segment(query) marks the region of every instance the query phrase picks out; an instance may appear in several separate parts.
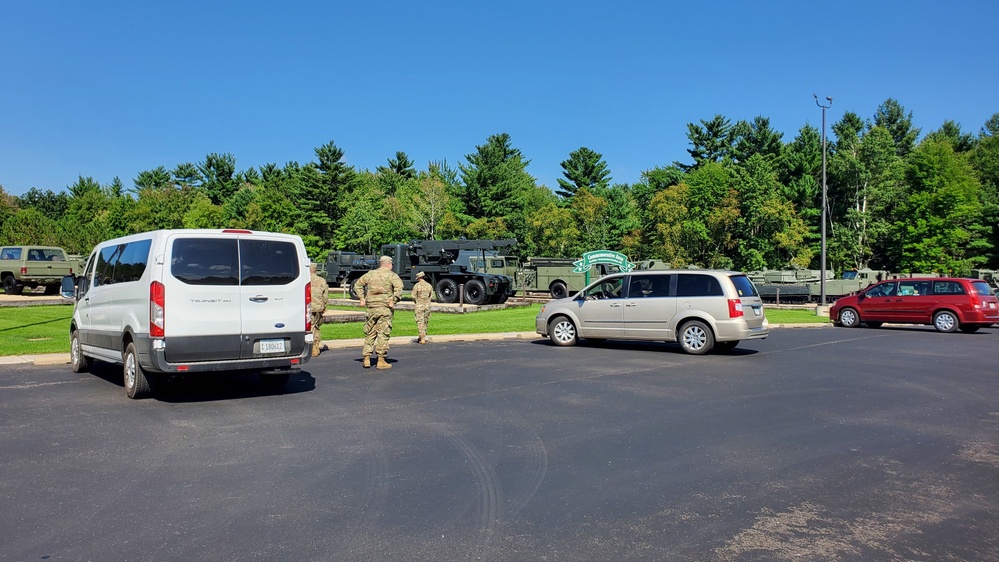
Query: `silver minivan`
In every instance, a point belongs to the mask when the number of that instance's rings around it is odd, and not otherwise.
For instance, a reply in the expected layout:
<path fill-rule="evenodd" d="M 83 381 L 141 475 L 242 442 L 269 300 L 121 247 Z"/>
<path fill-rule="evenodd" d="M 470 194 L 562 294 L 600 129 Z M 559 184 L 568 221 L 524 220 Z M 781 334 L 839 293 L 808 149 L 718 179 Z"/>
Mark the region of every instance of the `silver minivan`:
<path fill-rule="evenodd" d="M 693 354 L 704 354 L 713 349 L 732 350 L 741 340 L 766 338 L 769 333 L 769 325 L 763 310 L 763 304 L 753 283 L 743 273 L 732 271 L 683 269 L 679 270 L 637 271 L 606 276 L 584 288 L 573 297 L 554 300 L 543 306 L 536 318 L 536 331 L 560 346 L 572 346 L 581 338 L 591 341 L 602 341 L 611 339 L 678 342 L 684 351 Z"/>
<path fill-rule="evenodd" d="M 86 370 L 91 360 L 123 364 L 125 393 L 132 399 L 150 394 L 157 375 L 235 371 L 254 371 L 269 385 L 280 388 L 311 357 L 310 264 L 302 239 L 294 235 L 234 229 L 157 230 L 105 241 L 94 248 L 81 277 L 64 279 L 62 296 L 76 300 L 70 328 L 72 369 L 77 372 Z"/>

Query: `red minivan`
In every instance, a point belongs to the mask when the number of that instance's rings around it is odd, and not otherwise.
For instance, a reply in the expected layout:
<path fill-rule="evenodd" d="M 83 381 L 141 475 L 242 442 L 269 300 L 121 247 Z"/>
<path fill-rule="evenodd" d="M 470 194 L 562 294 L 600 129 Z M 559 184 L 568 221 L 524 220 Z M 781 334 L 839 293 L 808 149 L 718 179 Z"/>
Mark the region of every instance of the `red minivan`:
<path fill-rule="evenodd" d="M 999 322 L 999 301 L 986 282 L 975 279 L 953 278 L 905 278 L 881 282 L 855 294 L 837 299 L 830 309 L 830 317 L 835 324 L 847 327 L 856 327 L 862 323 L 874 329 L 885 323 L 932 324 L 938 331 L 945 332 L 961 331 L 971 333 Z"/>

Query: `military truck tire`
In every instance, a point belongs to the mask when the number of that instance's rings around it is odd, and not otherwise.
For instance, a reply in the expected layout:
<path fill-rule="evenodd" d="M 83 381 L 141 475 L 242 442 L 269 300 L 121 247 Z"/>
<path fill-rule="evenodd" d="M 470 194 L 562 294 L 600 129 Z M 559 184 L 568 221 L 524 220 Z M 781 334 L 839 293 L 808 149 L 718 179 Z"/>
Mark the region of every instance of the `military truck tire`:
<path fill-rule="evenodd" d="M 551 284 L 550 289 L 550 294 L 553 299 L 559 299 L 563 298 L 567 296 L 567 287 L 564 283 L 560 281 L 556 281 Z"/>
<path fill-rule="evenodd" d="M 485 285 L 482 281 L 475 279 L 471 279 L 465 283 L 464 292 L 464 299 L 468 304 L 477 305 L 485 304 L 487 298 Z"/>
<path fill-rule="evenodd" d="M 8 275 L 3 278 L 3 287 L 5 294 L 12 295 L 17 295 L 21 294 L 23 287 L 17 283 L 16 279 L 12 275 Z"/>
<path fill-rule="evenodd" d="M 130 342 L 126 348 L 123 357 L 123 364 L 124 384 L 127 396 L 132 399 L 139 399 L 147 397 L 151 394 L 151 386 L 148 377 L 139 363 L 136 349 L 134 343 Z"/>
<path fill-rule="evenodd" d="M 452 278 L 445 278 L 438 281 L 435 288 L 437 295 L 438 301 L 444 303 L 455 303 L 458 299 L 458 285 Z"/>
<path fill-rule="evenodd" d="M 357 295 L 355 284 L 356 286 L 357 278 L 349 282 L 348 288 L 348 292 L 351 299 L 356 300 L 360 299 L 358 293 Z"/>
<path fill-rule="evenodd" d="M 507 293 L 503 292 L 504 293 L 499 293 L 499 296 L 497 300 L 496 299 L 497 304 L 502 304 L 506 302 L 508 300 L 509 296 Z"/>
<path fill-rule="evenodd" d="M 858 313 L 855 309 L 848 307 L 840 311 L 839 318 L 841 325 L 848 328 L 853 328 L 859 326 L 860 320 Z"/>
<path fill-rule="evenodd" d="M 685 352 L 696 355 L 702 355 L 710 351 L 714 345 L 714 337 L 710 327 L 698 320 L 691 320 L 682 325 L 679 335 L 678 341 Z"/>
<path fill-rule="evenodd" d="M 88 368 L 88 360 L 82 353 L 82 351 L 77 330 L 73 330 L 71 334 L 71 349 L 70 353 L 71 357 L 71 363 L 72 371 L 76 373 L 86 372 Z"/>
<path fill-rule="evenodd" d="M 558 346 L 572 346 L 576 344 L 578 340 L 578 335 L 575 326 L 571 320 L 564 316 L 559 316 L 550 321 L 548 329 L 548 334 L 551 341 Z"/>

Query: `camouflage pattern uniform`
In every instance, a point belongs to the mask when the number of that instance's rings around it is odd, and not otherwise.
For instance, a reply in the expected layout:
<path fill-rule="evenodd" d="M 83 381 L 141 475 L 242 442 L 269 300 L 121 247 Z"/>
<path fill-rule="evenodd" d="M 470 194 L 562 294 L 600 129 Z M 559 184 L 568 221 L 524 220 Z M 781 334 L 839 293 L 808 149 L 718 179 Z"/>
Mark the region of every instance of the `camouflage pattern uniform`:
<path fill-rule="evenodd" d="M 365 338 L 363 348 L 363 355 L 369 358 L 373 350 L 378 355 L 380 364 L 389 349 L 389 339 L 392 327 L 394 304 L 400 300 L 403 288 L 403 283 L 400 277 L 390 269 L 381 267 L 365 274 L 356 282 L 355 287 L 356 292 L 363 297 L 366 308 L 366 321 L 364 326 Z"/>
<path fill-rule="evenodd" d="M 311 277 L 311 301 L 310 310 L 313 336 L 312 355 L 314 357 L 319 355 L 322 347 L 322 338 L 320 328 L 323 323 L 323 316 L 328 303 L 328 286 L 327 282 L 316 274 L 313 266 Z"/>
<path fill-rule="evenodd" d="M 433 292 L 433 288 L 424 276 L 418 275 L 418 281 L 411 291 L 411 294 L 415 302 L 415 318 L 418 329 L 419 335 L 418 343 L 425 344 L 430 314 L 430 305 Z"/>

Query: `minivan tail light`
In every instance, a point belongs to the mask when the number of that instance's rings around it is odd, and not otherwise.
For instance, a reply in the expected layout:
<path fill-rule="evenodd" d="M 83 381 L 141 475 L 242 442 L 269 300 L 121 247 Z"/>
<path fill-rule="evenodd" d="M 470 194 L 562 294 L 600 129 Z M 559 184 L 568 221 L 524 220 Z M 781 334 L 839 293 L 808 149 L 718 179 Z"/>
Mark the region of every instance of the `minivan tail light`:
<path fill-rule="evenodd" d="M 728 299 L 729 317 L 732 318 L 744 317 L 743 306 L 741 299 Z"/>
<path fill-rule="evenodd" d="M 154 281 L 150 285 L 149 333 L 150 337 L 164 337 L 165 331 L 165 287 L 160 281 Z"/>
<path fill-rule="evenodd" d="M 312 332 L 311 313 L 311 281 L 306 284 L 305 289 L 305 332 Z"/>

